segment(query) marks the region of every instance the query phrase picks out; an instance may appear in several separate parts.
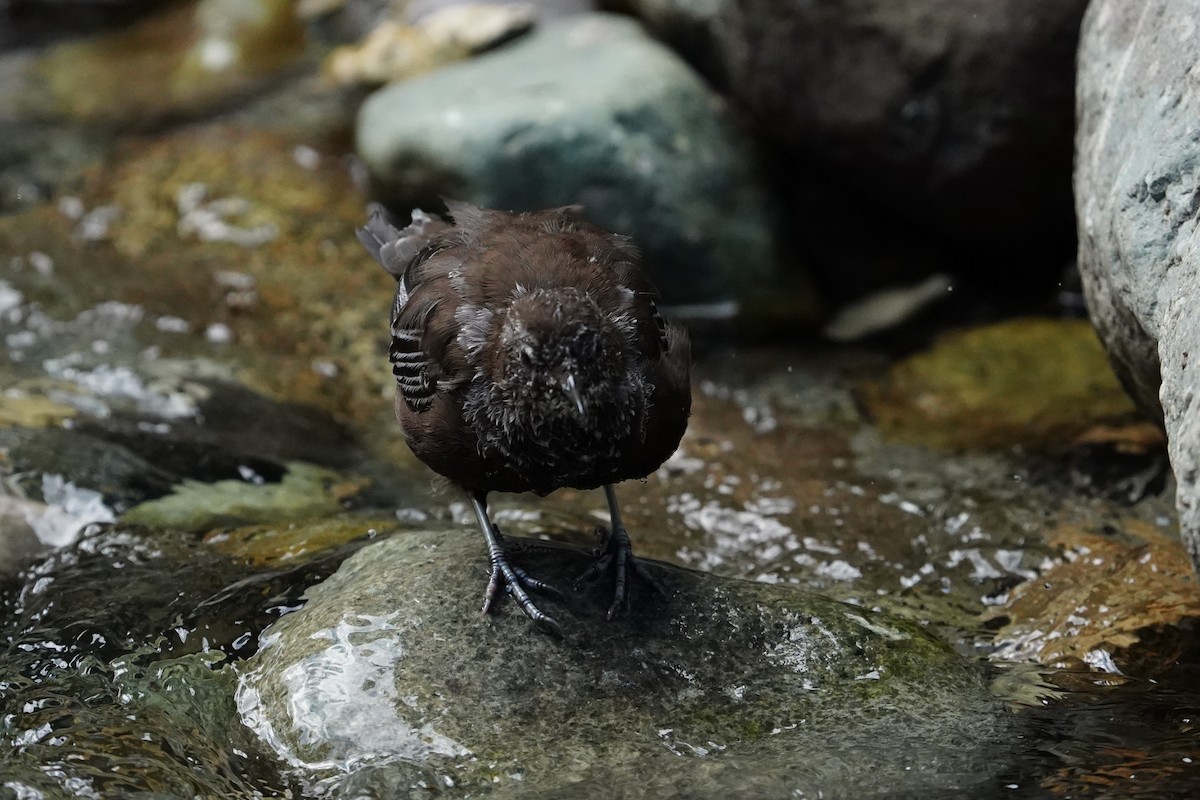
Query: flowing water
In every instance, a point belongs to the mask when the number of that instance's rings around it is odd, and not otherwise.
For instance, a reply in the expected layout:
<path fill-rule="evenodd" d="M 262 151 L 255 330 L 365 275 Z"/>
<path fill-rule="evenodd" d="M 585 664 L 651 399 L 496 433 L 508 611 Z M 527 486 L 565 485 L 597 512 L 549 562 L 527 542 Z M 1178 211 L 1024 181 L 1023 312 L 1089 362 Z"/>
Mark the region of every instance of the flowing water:
<path fill-rule="evenodd" d="M 391 419 L 384 324 L 391 290 L 353 241 L 366 199 L 343 141 L 353 98 L 287 80 L 197 91 L 141 123 L 142 97 L 98 120 L 91 106 L 50 113 L 30 101 L 26 72 L 40 50 L 0 52 L 0 99 L 24 98 L 0 123 L 12 135 L 0 153 L 0 525 L 0 798 L 334 796 L 400 791 L 417 797 L 457 791 L 432 767 L 401 788 L 369 764 L 350 778 L 303 770 L 283 755 L 246 701 L 250 658 L 276 640 L 273 623 L 305 606 L 305 593 L 358 551 L 387 539 L 456 525 L 475 537 L 469 507 L 411 459 Z M 1200 592 L 1175 532 L 1173 488 L 1161 435 L 1132 412 L 1086 324 L 1054 314 L 863 346 L 737 344 L 730 328 L 699 324 L 694 416 L 679 451 L 653 475 L 617 490 L 639 555 L 722 577 L 801 589 L 920 626 L 951 646 L 1001 712 L 981 715 L 974 694 L 940 742 L 894 721 L 923 711 L 918 702 L 874 729 L 846 727 L 823 743 L 828 761 L 770 747 L 785 730 L 748 732 L 744 741 L 690 742 L 666 730 L 653 745 L 689 766 L 594 773 L 574 786 L 578 796 L 696 796 L 714 792 L 805 797 L 907 796 L 916 789 L 873 784 L 868 762 L 893 765 L 909 755 L 926 770 L 920 796 L 1042 797 L 1194 797 L 1200 790 L 1200 651 L 1195 644 Z M 505 532 L 592 548 L 604 506 L 601 494 L 561 491 L 547 498 L 494 497 L 495 518 Z M 334 643 L 346 660 L 292 700 L 318 733 L 335 725 L 323 703 L 368 687 L 382 702 L 415 703 L 379 681 L 405 655 L 394 641 L 358 652 L 358 628 Z M 495 796 L 519 796 L 519 776 L 506 775 Z"/>

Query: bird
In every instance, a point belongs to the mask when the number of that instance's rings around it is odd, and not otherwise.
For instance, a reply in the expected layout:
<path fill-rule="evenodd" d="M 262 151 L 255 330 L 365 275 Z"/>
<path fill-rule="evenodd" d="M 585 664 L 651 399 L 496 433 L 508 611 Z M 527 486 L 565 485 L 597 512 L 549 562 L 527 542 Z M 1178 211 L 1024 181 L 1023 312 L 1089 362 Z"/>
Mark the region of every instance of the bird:
<path fill-rule="evenodd" d="M 609 622 L 629 609 L 631 580 L 635 574 L 660 591 L 661 587 L 634 557 L 613 485 L 652 474 L 678 448 L 689 419 L 691 348 L 686 330 L 660 313 L 660 295 L 642 265 L 640 252 L 632 240 L 586 221 L 581 205 L 511 213 L 446 199 L 447 218 L 414 208 L 409 225 L 398 229 L 380 204 L 370 204 L 367 224 L 357 231 L 360 242 L 397 282 L 391 310 L 389 359 L 396 384 L 395 414 L 410 450 L 429 468 L 465 490 L 488 548 L 490 572 L 482 609 L 486 616 L 503 590 L 539 628 L 561 637 L 561 625 L 535 605 L 528 592 L 563 598 L 561 592 L 515 565 L 506 541 L 488 514 L 488 493 L 534 492 L 542 497 L 560 488 L 604 490 L 611 524 L 596 560 L 578 580 L 593 580 L 612 574 L 613 598 L 606 615 Z"/>

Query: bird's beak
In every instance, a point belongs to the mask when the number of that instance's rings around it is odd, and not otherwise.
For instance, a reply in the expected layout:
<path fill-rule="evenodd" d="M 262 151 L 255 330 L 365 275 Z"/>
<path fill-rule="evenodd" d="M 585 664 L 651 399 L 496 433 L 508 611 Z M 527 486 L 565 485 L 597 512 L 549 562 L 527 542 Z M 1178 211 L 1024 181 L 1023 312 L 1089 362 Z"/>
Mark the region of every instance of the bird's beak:
<path fill-rule="evenodd" d="M 562 383 L 563 388 L 573 402 L 579 414 L 581 419 L 586 419 L 587 414 L 583 399 L 576 382 L 573 372 L 568 372 Z"/>

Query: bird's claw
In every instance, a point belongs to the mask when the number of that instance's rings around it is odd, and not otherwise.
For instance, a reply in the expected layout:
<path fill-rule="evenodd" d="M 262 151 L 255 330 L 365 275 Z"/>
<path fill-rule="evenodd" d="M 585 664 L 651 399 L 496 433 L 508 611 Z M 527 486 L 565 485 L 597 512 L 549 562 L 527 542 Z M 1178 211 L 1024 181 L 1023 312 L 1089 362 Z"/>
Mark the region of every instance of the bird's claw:
<path fill-rule="evenodd" d="M 564 633 L 555 619 L 539 610 L 530 597 L 526 589 L 560 599 L 564 599 L 562 594 L 557 589 L 542 581 L 531 577 L 524 570 L 509 563 L 503 550 L 491 554 L 491 573 L 484 597 L 482 609 L 483 615 L 489 613 L 502 586 L 526 615 L 543 630 L 561 638 Z"/>
<path fill-rule="evenodd" d="M 578 587 L 581 583 L 594 581 L 610 571 L 614 572 L 614 599 L 607 611 L 606 618 L 610 622 L 628 610 L 630 601 L 629 583 L 630 571 L 651 586 L 654 591 L 663 597 L 667 597 L 667 592 L 660 582 L 632 554 L 632 547 L 627 533 L 622 526 L 617 526 L 610 533 L 600 551 L 599 557 L 573 582 Z M 602 534 L 605 529 L 599 528 L 597 533 Z"/>

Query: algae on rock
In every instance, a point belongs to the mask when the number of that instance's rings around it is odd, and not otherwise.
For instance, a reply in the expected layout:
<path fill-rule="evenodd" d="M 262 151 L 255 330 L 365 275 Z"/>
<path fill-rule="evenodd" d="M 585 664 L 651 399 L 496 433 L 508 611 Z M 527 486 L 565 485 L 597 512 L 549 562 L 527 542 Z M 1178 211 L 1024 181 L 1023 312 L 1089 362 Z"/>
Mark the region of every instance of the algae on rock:
<path fill-rule="evenodd" d="M 861 797 L 901 785 L 912 792 L 968 789 L 993 779 L 1007 764 L 1002 752 L 1013 722 L 988 695 L 984 675 L 918 626 L 787 587 L 718 578 L 664 565 L 651 566 L 673 595 L 667 600 L 639 590 L 632 613 L 614 624 L 603 623 L 606 588 L 595 586 L 565 601 L 545 603 L 568 631 L 564 641 L 538 633 L 510 603 L 488 618 L 476 612 L 484 575 L 481 543 L 461 530 L 404 533 L 359 551 L 325 582 L 309 589 L 306 607 L 273 625 L 242 679 L 238 704 L 247 722 L 305 780 L 349 791 L 415 791 L 419 785 L 468 796 L 486 788 L 500 795 L 609 796 L 655 785 L 676 796 L 713 797 L 754 785 L 770 794 L 845 786 Z M 530 544 L 521 561 L 535 574 L 562 587 L 584 567 L 586 555 L 571 548 Z"/>

